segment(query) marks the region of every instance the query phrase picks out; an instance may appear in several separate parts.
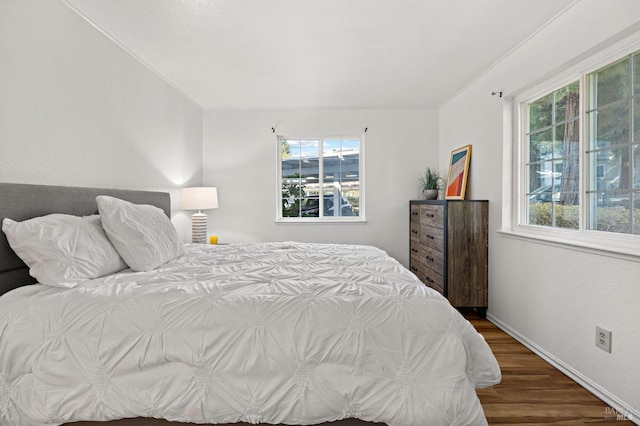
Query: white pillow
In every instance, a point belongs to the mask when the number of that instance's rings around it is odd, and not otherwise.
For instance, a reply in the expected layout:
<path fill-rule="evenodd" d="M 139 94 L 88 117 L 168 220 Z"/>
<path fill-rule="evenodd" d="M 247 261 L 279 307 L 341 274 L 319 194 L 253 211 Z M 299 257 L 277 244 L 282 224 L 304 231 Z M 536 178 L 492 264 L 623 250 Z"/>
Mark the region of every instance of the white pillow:
<path fill-rule="evenodd" d="M 104 230 L 115 248 L 130 268 L 136 271 L 149 271 L 183 254 L 183 245 L 180 241 L 176 230 L 170 220 L 161 209 L 150 205 L 139 205 L 108 196 L 98 196 L 96 199 Z"/>
<path fill-rule="evenodd" d="M 51 214 L 19 222 L 6 218 L 2 221 L 2 228 L 11 247 L 30 269 L 29 273 L 42 284 L 59 287 L 71 288 L 84 281 L 117 272 L 127 267 L 108 239 L 100 223 L 100 218 L 96 215 L 83 217 L 61 214 Z"/>

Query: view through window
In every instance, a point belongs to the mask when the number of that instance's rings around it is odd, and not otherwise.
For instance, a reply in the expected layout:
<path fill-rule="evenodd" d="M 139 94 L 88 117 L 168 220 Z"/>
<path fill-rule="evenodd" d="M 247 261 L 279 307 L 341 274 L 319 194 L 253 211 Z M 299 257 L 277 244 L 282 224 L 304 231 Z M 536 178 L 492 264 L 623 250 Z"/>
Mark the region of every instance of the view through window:
<path fill-rule="evenodd" d="M 529 224 L 576 229 L 579 225 L 579 180 L 580 176 L 579 155 L 579 83 L 574 82 L 528 104 L 529 130 L 528 134 L 529 156 L 527 165 L 529 181 L 527 197 L 529 217 Z"/>
<path fill-rule="evenodd" d="M 619 61 L 589 74 L 587 78 L 588 104 L 587 114 L 588 128 L 587 164 L 590 178 L 587 183 L 587 229 L 612 232 L 640 234 L 640 54 L 636 53 L 626 57 Z"/>
<path fill-rule="evenodd" d="M 587 231 L 600 231 L 624 234 L 640 234 L 640 52 L 635 52 L 592 72 L 584 73 L 580 78 L 542 96 L 523 103 L 525 110 L 525 152 L 524 161 L 526 184 L 524 193 L 526 210 L 525 223 L 529 225 Z"/>
<path fill-rule="evenodd" d="M 280 136 L 278 140 L 279 146 L 279 219 L 306 218 L 313 220 L 334 220 L 338 218 L 345 220 L 361 219 L 363 215 L 362 172 L 362 140 L 356 137 L 342 138 L 289 138 Z"/>

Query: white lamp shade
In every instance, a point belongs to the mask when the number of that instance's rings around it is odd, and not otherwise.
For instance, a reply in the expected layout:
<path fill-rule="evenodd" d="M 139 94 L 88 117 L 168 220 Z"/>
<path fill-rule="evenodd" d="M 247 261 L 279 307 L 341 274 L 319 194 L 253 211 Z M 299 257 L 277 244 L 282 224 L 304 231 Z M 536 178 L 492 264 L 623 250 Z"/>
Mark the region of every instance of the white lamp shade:
<path fill-rule="evenodd" d="M 182 188 L 181 193 L 181 208 L 184 210 L 205 210 L 218 208 L 217 187 L 189 187 L 187 188 Z"/>

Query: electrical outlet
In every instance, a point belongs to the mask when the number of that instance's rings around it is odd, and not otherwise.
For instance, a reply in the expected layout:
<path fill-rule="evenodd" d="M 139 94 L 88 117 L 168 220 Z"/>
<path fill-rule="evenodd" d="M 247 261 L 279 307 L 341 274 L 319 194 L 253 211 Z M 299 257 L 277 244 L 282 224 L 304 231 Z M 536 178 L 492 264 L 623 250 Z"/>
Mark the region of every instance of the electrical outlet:
<path fill-rule="evenodd" d="M 611 348 L 612 332 L 596 325 L 596 336 L 595 343 L 597 347 L 607 352 L 611 353 Z"/>

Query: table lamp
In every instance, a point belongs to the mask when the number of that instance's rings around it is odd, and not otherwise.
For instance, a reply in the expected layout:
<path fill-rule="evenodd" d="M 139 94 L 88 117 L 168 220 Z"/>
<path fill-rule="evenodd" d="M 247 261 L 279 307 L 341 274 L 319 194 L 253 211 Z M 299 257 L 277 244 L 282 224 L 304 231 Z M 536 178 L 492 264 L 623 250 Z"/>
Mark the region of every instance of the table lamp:
<path fill-rule="evenodd" d="M 207 242 L 207 215 L 201 211 L 204 210 L 218 208 L 217 187 L 188 187 L 181 190 L 181 208 L 184 210 L 196 210 L 199 212 L 192 214 L 192 243 L 198 243 L 202 244 Z"/>

